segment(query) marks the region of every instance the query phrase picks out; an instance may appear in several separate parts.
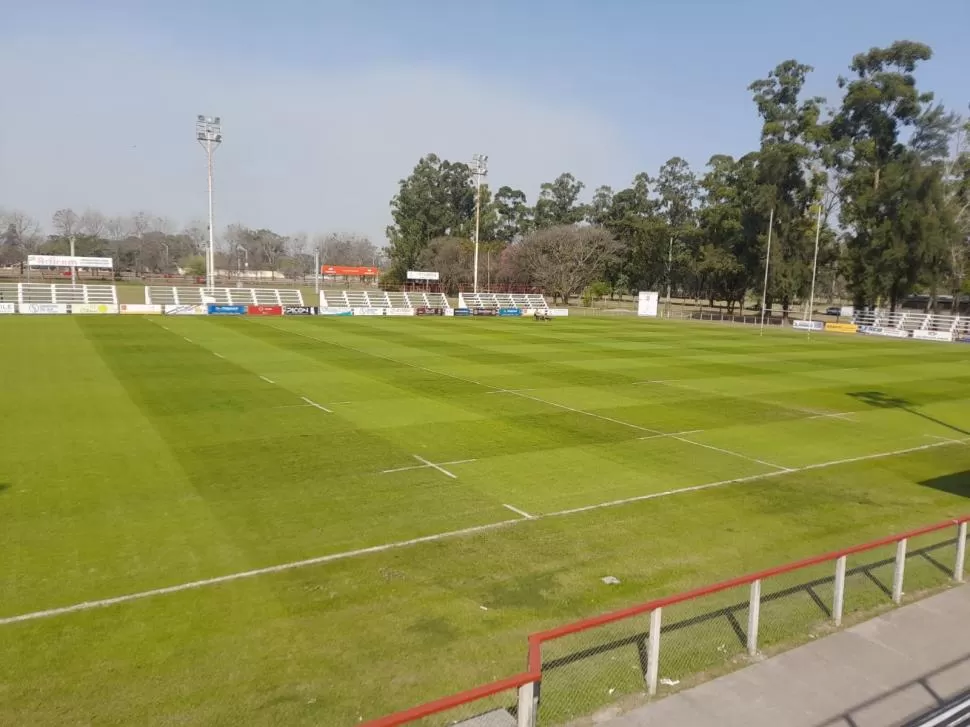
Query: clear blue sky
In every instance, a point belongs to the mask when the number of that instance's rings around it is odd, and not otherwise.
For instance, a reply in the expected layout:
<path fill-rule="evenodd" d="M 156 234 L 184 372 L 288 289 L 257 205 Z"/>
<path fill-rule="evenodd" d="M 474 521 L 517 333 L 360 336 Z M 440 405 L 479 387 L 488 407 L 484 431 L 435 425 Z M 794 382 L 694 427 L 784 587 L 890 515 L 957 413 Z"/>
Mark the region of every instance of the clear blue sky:
<path fill-rule="evenodd" d="M 433 151 L 455 160 L 479 151 L 491 155 L 491 185 L 521 186 L 533 200 L 540 182 L 572 170 L 592 189 L 603 182 L 621 188 L 638 170 L 654 173 L 665 159 L 680 154 L 698 169 L 715 153 L 743 154 L 756 146 L 759 126 L 746 86 L 788 57 L 815 66 L 809 91 L 837 100 L 836 79 L 855 53 L 902 38 L 930 43 L 936 56 L 919 71 L 920 84 L 953 109 L 965 111 L 970 97 L 970 4 L 967 0 L 767 2 L 763 0 L 599 0 L 499 0 L 473 3 L 438 0 L 328 2 L 324 0 L 230 1 L 55 0 L 26 3 L 7 1 L 3 9 L 6 42 L 0 54 L 3 67 L 16 69 L 6 133 L 0 137 L 0 206 L 26 209 L 46 222 L 54 208 L 92 206 L 114 215 L 145 208 L 183 222 L 200 215 L 198 173 L 201 151 L 191 145 L 194 114 L 221 113 L 226 119 L 226 142 L 219 151 L 221 221 L 271 226 L 282 232 L 356 230 L 380 238 L 396 180 L 406 175 L 421 154 Z"/>

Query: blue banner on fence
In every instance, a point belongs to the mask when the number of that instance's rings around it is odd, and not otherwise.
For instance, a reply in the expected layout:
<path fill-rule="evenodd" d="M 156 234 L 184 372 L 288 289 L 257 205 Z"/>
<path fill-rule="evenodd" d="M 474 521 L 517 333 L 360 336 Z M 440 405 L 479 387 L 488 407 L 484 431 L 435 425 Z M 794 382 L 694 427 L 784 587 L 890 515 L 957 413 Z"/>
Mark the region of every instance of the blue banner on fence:
<path fill-rule="evenodd" d="M 471 310 L 467 308 L 456 308 L 453 315 L 456 317 L 465 317 L 471 315 Z"/>
<path fill-rule="evenodd" d="M 522 315 L 521 309 L 517 308 L 500 308 L 498 314 L 502 317 L 517 317 Z"/>
<path fill-rule="evenodd" d="M 207 311 L 209 315 L 245 315 L 247 312 L 247 306 L 235 305 L 227 305 L 209 304 L 207 307 Z"/>

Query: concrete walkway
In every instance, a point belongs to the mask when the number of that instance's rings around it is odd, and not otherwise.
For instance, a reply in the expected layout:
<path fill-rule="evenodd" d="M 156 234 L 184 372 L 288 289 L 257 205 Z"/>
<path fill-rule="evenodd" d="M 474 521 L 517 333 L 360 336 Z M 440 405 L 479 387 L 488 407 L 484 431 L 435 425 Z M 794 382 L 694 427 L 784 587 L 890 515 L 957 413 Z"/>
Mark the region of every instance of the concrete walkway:
<path fill-rule="evenodd" d="M 970 689 L 970 586 L 965 585 L 901 608 L 874 619 L 696 687 L 655 702 L 603 723 L 611 727 L 742 727 L 897 727 L 925 714 Z"/>

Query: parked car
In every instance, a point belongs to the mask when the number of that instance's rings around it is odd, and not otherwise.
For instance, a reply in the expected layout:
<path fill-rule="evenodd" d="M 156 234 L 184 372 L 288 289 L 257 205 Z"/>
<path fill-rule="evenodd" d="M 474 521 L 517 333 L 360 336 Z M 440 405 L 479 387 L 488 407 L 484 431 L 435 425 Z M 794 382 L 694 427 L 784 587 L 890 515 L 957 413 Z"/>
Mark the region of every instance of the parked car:
<path fill-rule="evenodd" d="M 825 315 L 841 316 L 841 306 L 831 306 L 825 309 Z"/>

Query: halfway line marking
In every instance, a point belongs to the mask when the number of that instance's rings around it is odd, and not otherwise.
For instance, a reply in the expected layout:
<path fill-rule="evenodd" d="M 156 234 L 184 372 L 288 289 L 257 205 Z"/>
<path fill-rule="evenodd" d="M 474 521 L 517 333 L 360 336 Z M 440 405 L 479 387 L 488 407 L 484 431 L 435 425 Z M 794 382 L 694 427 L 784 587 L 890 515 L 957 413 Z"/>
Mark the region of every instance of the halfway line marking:
<path fill-rule="evenodd" d="M 110 606 L 131 601 L 224 583 L 251 577 L 281 572 L 396 549 L 427 542 L 433 542 L 515 525 L 525 519 L 507 520 L 380 545 L 219 576 L 131 594 L 0 618 L 0 626 Z M 581 507 L 534 515 L 532 520 L 564 516 L 664 497 L 768 479 L 782 475 L 895 456 L 970 442 L 970 437 L 962 439 L 942 441 L 891 451 L 813 464 L 784 471 L 776 471 L 671 490 L 609 501 Z"/>
<path fill-rule="evenodd" d="M 304 396 L 300 398 L 309 405 L 317 408 L 325 412 L 330 413 L 334 413 L 329 409 L 315 402 Z"/>

